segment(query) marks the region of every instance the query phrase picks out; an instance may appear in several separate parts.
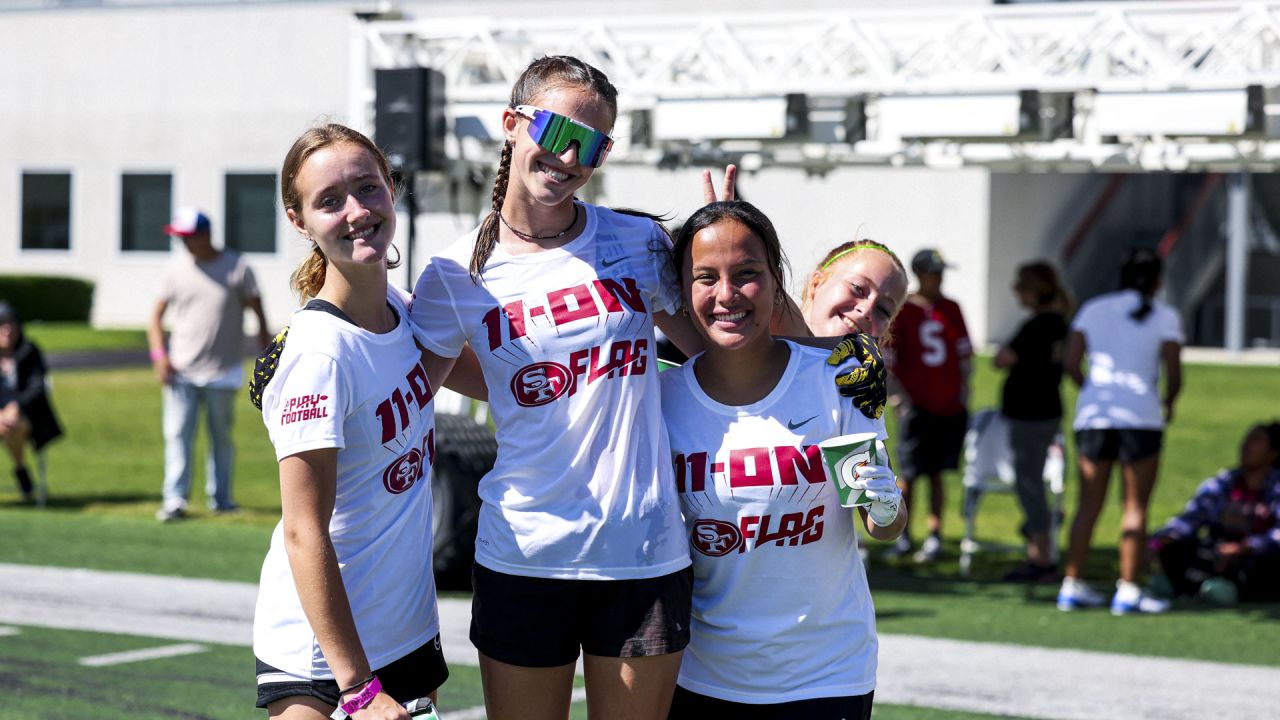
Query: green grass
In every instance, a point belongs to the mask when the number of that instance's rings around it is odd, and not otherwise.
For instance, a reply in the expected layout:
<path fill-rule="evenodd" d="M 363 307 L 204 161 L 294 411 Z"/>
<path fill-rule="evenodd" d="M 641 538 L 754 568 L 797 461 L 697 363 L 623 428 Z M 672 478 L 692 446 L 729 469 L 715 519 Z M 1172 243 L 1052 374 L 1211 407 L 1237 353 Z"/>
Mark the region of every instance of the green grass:
<path fill-rule="evenodd" d="M 93 718 L 97 720 L 170 720 L 175 717 L 196 720 L 228 720 L 265 715 L 254 709 L 253 658 L 249 648 L 207 644 L 204 652 L 172 658 L 155 659 L 102 667 L 88 667 L 78 664 L 83 657 L 165 646 L 173 643 L 151 638 L 28 627 L 21 627 L 16 635 L 0 636 L 0 677 L 5 678 L 5 701 L 0 707 L 0 720 Z M 439 692 L 439 705 L 443 714 L 484 705 L 478 668 L 454 664 L 450 668 L 450 677 Z M 979 719 L 993 716 L 879 703 L 874 710 L 877 720 Z M 585 701 L 571 706 L 571 720 L 586 720 Z M 577 678 L 574 686 L 582 687 L 582 678 Z"/>
<path fill-rule="evenodd" d="M 145 329 L 95 329 L 83 323 L 34 321 L 24 324 L 24 333 L 46 353 L 80 352 L 104 350 L 145 350 L 147 346 Z"/>
<path fill-rule="evenodd" d="M 194 521 L 161 526 L 151 517 L 159 502 L 162 461 L 159 389 L 147 368 L 58 372 L 54 397 L 69 434 L 49 451 L 51 506 L 43 511 L 18 506 L 12 484 L 0 483 L 0 526 L 5 528 L 0 561 L 255 581 L 279 507 L 276 466 L 260 417 L 244 398 L 238 401 L 235 431 L 237 448 L 235 496 L 246 512 L 231 518 L 201 515 L 203 479 L 197 478 L 193 495 Z M 1060 614 L 1052 608 L 1052 588 L 1023 589 L 992 582 L 1019 559 L 1016 551 L 979 554 L 971 580 L 960 580 L 954 558 L 960 533 L 959 476 L 952 474 L 944 528 L 950 557 L 933 569 L 872 561 L 870 575 L 883 632 L 1009 642 L 1279 666 L 1280 607 L 1265 604 L 1234 611 L 1209 611 L 1190 604 L 1165 617 L 1115 619 L 1104 613 Z M 1202 479 L 1235 462 L 1240 438 L 1251 423 L 1280 415 L 1280 368 L 1189 366 L 1178 417 L 1169 430 L 1160 479 L 1152 504 L 1151 522 L 1157 525 L 1178 511 Z M 1017 548 L 1021 514 L 1011 494 L 986 497 L 978 525 L 980 541 Z M 1114 579 L 1120 503 L 1111 501 L 1099 522 L 1088 576 L 1107 583 Z M 995 404 L 1000 380 L 985 360 L 979 362 L 972 407 Z M 1068 474 L 1066 505 L 1069 517 L 1075 502 L 1075 471 Z"/>

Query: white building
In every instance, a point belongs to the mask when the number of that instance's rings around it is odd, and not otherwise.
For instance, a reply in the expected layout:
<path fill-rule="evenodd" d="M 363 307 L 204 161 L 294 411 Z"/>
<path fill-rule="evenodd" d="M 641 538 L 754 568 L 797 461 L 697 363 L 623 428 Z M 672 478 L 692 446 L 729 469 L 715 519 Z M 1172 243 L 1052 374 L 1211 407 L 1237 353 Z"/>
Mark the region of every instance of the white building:
<path fill-rule="evenodd" d="M 893 11 L 875 10 L 879 3 L 806 0 L 777 13 L 774 2 L 594 2 L 563 0 L 550 20 L 540 4 L 490 0 L 419 2 L 162 2 L 146 0 L 14 0 L 0 7 L 0 203 L 0 274 L 74 275 L 96 282 L 93 323 L 102 326 L 142 326 L 171 248 L 160 228 L 175 205 L 197 204 L 213 216 L 215 240 L 248 251 L 273 325 L 283 325 L 295 303 L 287 278 L 308 249 L 279 210 L 278 167 L 294 137 L 326 118 L 373 132 L 373 68 L 407 64 L 436 65 L 447 74 L 450 118 L 497 113 L 512 77 L 536 52 L 596 53 L 622 94 L 618 149 L 588 191 L 596 201 L 684 217 L 700 203 L 699 170 L 727 159 L 742 162 L 741 192 L 775 220 L 793 264 L 793 290 L 827 247 L 858 235 L 885 241 L 906 260 L 920 247 L 938 247 L 955 266 L 943 288 L 964 307 L 975 343 L 998 342 L 1020 317 L 1008 288 L 1016 264 L 1039 256 L 1061 261 L 1082 295 L 1110 289 L 1115 258 L 1131 245 L 1163 243 L 1169 253 L 1169 299 L 1180 306 L 1193 337 L 1209 342 L 1253 340 L 1280 345 L 1280 312 L 1267 201 L 1280 148 L 1268 133 L 1270 91 L 1280 84 L 1280 11 L 1276 2 L 1135 3 L 998 7 L 978 1 L 896 3 Z M 450 139 L 453 170 L 419 175 L 417 243 L 401 282 L 431 253 L 471 228 L 487 206 L 496 145 Z M 670 101 L 725 102 L 804 93 L 812 127 L 804 137 L 702 138 L 694 131 L 644 138 L 632 122 Z M 1259 192 L 1230 194 L 1217 173 L 1250 170 Z M 1186 129 L 1155 127 L 1169 117 L 1192 117 Z M 1228 196 L 1245 205 L 1229 226 Z M 732 124 L 735 115 L 709 108 L 716 123 Z M 1110 65 L 1081 61 L 1087 50 Z M 1044 40 L 1064 32 L 1052 53 Z M 1222 308 L 1238 308 L 1234 326 Z"/>

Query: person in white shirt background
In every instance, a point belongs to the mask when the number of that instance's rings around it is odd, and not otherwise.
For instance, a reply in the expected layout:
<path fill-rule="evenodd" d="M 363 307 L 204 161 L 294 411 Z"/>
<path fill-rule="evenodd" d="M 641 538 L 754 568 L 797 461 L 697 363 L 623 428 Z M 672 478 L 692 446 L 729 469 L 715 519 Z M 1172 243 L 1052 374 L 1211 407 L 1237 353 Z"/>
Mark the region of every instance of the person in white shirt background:
<path fill-rule="evenodd" d="M 412 313 L 430 357 L 453 359 L 469 344 L 482 365 L 499 446 L 496 466 L 480 482 L 481 511 L 476 543 L 471 638 L 479 651 L 487 714 L 491 718 L 562 718 L 568 715 L 576 659 L 583 654 L 588 710 L 593 718 L 664 718 L 688 632 L 690 571 L 659 400 L 654 334 L 656 323 L 686 352 L 695 351 L 692 329 L 676 315 L 680 298 L 671 272 L 667 232 L 649 215 L 623 213 L 579 201 L 574 197 L 608 155 L 616 112 L 616 90 L 599 70 L 573 57 L 552 56 L 535 59 L 516 81 L 502 119 L 506 140 L 493 193 L 493 210 L 478 228 L 429 261 L 416 284 Z"/>
<path fill-rule="evenodd" d="M 883 421 L 866 418 L 830 388 L 837 370 L 828 360 L 829 352 L 772 336 L 769 325 L 776 308 L 785 302 L 782 251 L 771 221 L 748 202 L 709 203 L 684 223 L 673 248 L 686 310 L 706 350 L 661 378 L 663 410 L 676 466 L 676 479 L 694 563 L 692 637 L 683 659 L 670 719 L 725 717 L 815 720 L 870 717 L 876 674 L 877 644 L 871 598 L 859 553 L 855 519 L 876 539 L 891 541 L 905 528 L 906 515 L 892 471 L 886 466 L 862 466 L 857 475 L 873 500 L 869 508 L 854 510 L 840 506 L 834 487 L 826 481 L 817 442 L 839 435 L 868 431 L 885 438 Z M 884 271 L 859 276 L 860 297 L 851 313 L 859 329 L 882 334 L 906 294 L 906 276 L 886 248 L 868 248 L 884 260 Z"/>
<path fill-rule="evenodd" d="M 1080 478 L 1079 504 L 1071 527 L 1062 583 L 1056 603 L 1064 611 L 1106 605 L 1106 597 L 1081 578 L 1091 546 L 1094 529 L 1105 498 L 1113 466 L 1119 461 L 1123 486 L 1123 513 L 1119 553 L 1120 576 L 1111 603 L 1112 614 L 1164 612 L 1169 604 L 1147 593 L 1140 585 L 1147 539 L 1148 504 L 1156 482 L 1165 425 L 1172 420 L 1182 381 L 1180 354 L 1184 339 L 1180 316 L 1173 308 L 1154 297 L 1162 281 L 1162 262 L 1152 250 L 1135 249 L 1121 267 L 1121 290 L 1096 297 L 1083 304 L 1073 321 L 1064 360 L 1064 370 L 1080 387 L 1074 421 Z M 1083 374 L 1082 363 L 1087 354 L 1089 375 Z M 1160 397 L 1160 375 L 1164 375 L 1164 395 Z"/>

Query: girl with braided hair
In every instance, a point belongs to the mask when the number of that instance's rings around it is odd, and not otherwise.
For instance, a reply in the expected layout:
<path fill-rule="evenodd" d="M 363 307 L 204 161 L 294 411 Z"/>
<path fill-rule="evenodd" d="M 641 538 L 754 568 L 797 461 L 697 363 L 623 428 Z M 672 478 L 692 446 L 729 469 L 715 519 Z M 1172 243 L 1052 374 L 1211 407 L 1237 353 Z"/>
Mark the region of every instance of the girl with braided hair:
<path fill-rule="evenodd" d="M 478 650 L 489 718 L 563 718 L 568 715 L 576 660 L 582 654 L 591 717 L 665 718 L 689 629 L 691 572 L 661 409 L 653 331 L 656 324 L 688 354 L 698 349 L 691 326 L 676 314 L 680 301 L 670 262 L 668 233 L 650 216 L 596 206 L 574 198 L 609 154 L 617 91 L 600 71 L 576 58 L 553 55 L 533 61 L 516 81 L 502 119 L 505 140 L 489 213 L 478 228 L 429 261 L 416 285 L 410 316 L 421 329 L 429 365 L 458 356 L 469 344 L 483 369 L 499 447 L 496 466 L 480 481 L 471 638 Z"/>

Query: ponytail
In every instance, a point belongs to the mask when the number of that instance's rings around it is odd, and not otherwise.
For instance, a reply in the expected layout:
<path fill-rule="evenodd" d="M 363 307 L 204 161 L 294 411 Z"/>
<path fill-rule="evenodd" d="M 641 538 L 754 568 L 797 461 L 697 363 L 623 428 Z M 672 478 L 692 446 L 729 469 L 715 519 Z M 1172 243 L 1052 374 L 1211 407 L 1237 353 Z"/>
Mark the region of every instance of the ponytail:
<path fill-rule="evenodd" d="M 1159 286 L 1162 272 L 1162 261 L 1154 251 L 1142 248 L 1132 250 L 1120 271 L 1122 289 L 1130 289 L 1138 291 L 1141 297 L 1141 303 L 1129 316 L 1137 322 L 1142 324 L 1153 310 L 1152 299 Z"/>
<path fill-rule="evenodd" d="M 326 278 L 326 271 L 327 261 L 323 253 L 313 241 L 311 251 L 291 275 L 291 286 L 303 301 L 316 297 L 323 286 Z"/>

